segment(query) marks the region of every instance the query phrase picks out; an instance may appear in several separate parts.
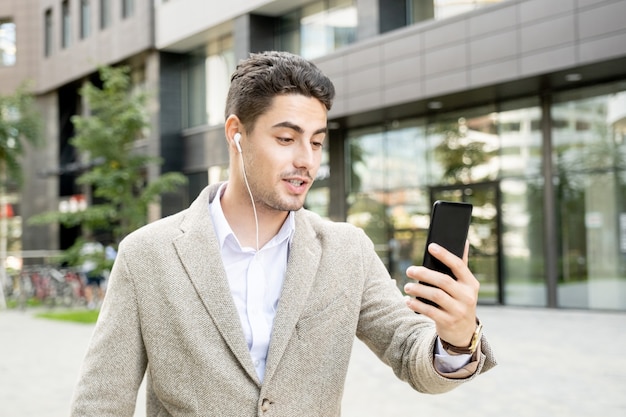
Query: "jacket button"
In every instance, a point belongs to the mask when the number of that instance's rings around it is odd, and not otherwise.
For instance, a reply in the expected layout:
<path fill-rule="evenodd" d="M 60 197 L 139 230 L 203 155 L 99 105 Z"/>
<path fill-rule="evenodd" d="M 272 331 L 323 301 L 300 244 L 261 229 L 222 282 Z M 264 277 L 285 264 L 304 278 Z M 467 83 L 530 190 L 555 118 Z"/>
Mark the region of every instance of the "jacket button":
<path fill-rule="evenodd" d="M 265 398 L 262 402 L 261 409 L 264 413 L 265 412 L 269 411 L 271 403 L 269 399 Z"/>

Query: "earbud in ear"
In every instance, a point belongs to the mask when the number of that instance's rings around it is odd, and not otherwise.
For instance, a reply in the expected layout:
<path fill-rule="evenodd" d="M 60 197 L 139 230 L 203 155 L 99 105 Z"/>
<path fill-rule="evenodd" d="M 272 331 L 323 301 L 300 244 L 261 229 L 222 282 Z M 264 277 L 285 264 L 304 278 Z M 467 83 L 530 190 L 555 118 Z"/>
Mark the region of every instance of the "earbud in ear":
<path fill-rule="evenodd" d="M 233 139 L 236 145 L 237 149 L 239 153 L 242 153 L 242 150 L 240 145 L 241 135 L 238 131 L 234 136 Z"/>

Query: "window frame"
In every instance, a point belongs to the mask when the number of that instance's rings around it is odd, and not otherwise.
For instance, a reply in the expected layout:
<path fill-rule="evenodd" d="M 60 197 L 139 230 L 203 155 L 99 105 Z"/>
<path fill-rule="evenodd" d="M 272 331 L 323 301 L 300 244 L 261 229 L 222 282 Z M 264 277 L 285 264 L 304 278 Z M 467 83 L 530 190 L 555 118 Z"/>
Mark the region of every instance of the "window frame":
<path fill-rule="evenodd" d="M 12 26 L 12 40 L 10 33 L 7 37 L 6 42 L 7 47 L 13 46 L 13 53 L 4 54 L 5 48 L 3 47 L 0 54 L 0 68 L 5 67 L 12 67 L 16 65 L 17 57 L 17 26 L 14 20 L 10 17 L 0 18 L 0 28 L 4 28 L 0 33 L 1 36 L 0 41 L 2 41 L 4 36 L 3 32 L 8 29 L 8 26 Z M 0 47 L 2 44 L 0 42 Z M 3 27 L 7 26 L 7 28 Z"/>
<path fill-rule="evenodd" d="M 61 4 L 61 49 L 67 49 L 71 44 L 71 5 L 69 0 L 63 0 Z"/>
<path fill-rule="evenodd" d="M 104 30 L 112 26 L 112 19 L 111 0 L 99 0 L 99 24 L 100 30 Z"/>
<path fill-rule="evenodd" d="M 53 54 L 54 36 L 54 22 L 53 17 L 54 17 L 52 8 L 49 8 L 44 11 L 44 45 L 43 43 L 44 51 L 44 57 L 49 57 Z"/>
<path fill-rule="evenodd" d="M 91 32 L 91 4 L 90 0 L 80 0 L 80 39 L 84 39 L 90 36 Z"/>

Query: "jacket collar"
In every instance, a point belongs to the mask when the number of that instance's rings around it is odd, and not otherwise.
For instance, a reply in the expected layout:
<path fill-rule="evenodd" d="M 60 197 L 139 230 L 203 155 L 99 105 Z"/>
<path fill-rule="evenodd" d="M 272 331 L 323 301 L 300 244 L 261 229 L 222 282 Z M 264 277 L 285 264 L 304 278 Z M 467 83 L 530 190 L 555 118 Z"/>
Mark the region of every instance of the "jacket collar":
<path fill-rule="evenodd" d="M 219 246 L 209 212 L 209 203 L 217 193 L 218 185 L 211 185 L 203 190 L 198 197 L 185 212 L 184 218 L 179 226 L 184 233 L 174 240 L 174 246 L 191 282 L 218 330 L 229 347 L 244 369 L 255 382 L 259 383 L 258 378 L 247 347 L 235 305 L 231 295 L 224 267 L 220 255 Z"/>
<path fill-rule="evenodd" d="M 209 210 L 209 204 L 216 196 L 221 183 L 207 186 L 186 211 L 180 226 L 183 233 L 173 242 L 179 257 L 191 281 L 208 312 L 223 338 L 248 374 L 256 383 L 260 384 L 246 344 L 236 308 L 233 301 L 225 271 L 220 254 L 219 243 L 214 229 Z M 285 279 L 274 323 L 266 365 L 265 383 L 271 379 L 278 365 L 297 322 L 308 301 L 311 288 L 315 279 L 322 252 L 320 244 L 304 210 L 294 212 L 295 228 L 289 254 Z"/>

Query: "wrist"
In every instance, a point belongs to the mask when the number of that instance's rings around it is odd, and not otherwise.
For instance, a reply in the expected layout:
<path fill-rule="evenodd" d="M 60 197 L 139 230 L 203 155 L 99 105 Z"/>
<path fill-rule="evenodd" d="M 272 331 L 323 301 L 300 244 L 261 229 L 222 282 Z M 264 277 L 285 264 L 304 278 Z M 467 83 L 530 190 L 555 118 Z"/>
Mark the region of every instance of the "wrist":
<path fill-rule="evenodd" d="M 456 346 L 440 338 L 441 343 L 443 347 L 448 353 L 452 355 L 465 354 L 473 354 L 477 349 L 479 345 L 480 340 L 482 336 L 482 324 L 478 318 L 476 318 L 476 327 L 474 332 L 471 337 L 469 345 L 465 346 Z"/>

